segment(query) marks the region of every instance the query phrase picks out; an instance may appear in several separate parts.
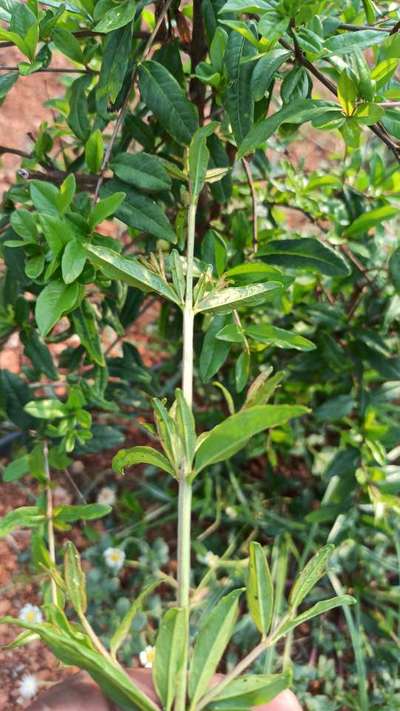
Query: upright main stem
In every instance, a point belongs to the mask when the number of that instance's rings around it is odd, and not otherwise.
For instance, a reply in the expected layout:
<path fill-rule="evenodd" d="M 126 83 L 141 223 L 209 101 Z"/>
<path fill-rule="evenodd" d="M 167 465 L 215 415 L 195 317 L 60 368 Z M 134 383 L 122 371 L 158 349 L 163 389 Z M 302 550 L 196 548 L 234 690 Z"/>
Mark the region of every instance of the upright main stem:
<path fill-rule="evenodd" d="M 187 685 L 187 676 L 189 645 L 190 586 L 191 556 L 191 516 L 192 486 L 188 477 L 189 473 L 183 465 L 180 472 L 179 487 L 178 515 L 178 604 L 185 612 L 185 619 L 186 649 L 182 667 L 182 673 L 178 682 L 178 688 L 175 707 L 175 711 L 185 711 L 186 707 Z M 194 322 L 193 299 L 193 266 L 197 201 L 191 200 L 188 213 L 187 261 L 185 302 L 183 314 L 183 348 L 182 371 L 182 388 L 184 397 L 189 407 L 192 408 L 193 396 L 193 344 Z"/>

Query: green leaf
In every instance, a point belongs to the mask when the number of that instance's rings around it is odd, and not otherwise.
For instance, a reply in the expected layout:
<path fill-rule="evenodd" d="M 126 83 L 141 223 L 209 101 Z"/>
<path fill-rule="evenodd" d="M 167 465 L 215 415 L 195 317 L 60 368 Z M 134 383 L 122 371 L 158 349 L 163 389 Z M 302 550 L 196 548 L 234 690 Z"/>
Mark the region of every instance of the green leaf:
<path fill-rule="evenodd" d="M 114 457 L 112 461 L 112 466 L 115 471 L 120 474 L 124 474 L 126 468 L 140 464 L 145 464 L 153 466 L 175 476 L 175 473 L 168 460 L 163 454 L 152 448 L 147 446 L 137 446 L 127 449 L 121 449 Z"/>
<path fill-rule="evenodd" d="M 59 193 L 57 201 L 59 208 L 62 213 L 65 213 L 71 204 L 73 200 L 76 190 L 76 180 L 74 174 L 70 173 L 64 180 L 60 186 Z"/>
<path fill-rule="evenodd" d="M 224 59 L 228 81 L 225 97 L 225 107 L 229 117 L 234 137 L 239 145 L 251 129 L 254 118 L 254 104 L 251 86 L 251 77 L 254 66 L 252 62 L 243 63 L 243 58 L 254 56 L 257 52 L 256 48 L 249 43 L 244 37 L 235 32 L 231 32 L 229 37 Z"/>
<path fill-rule="evenodd" d="M 124 2 L 120 2 L 109 10 L 95 26 L 94 31 L 102 33 L 108 33 L 123 27 L 129 23 L 134 19 L 137 8 L 135 3 L 130 0 L 125 0 Z"/>
<path fill-rule="evenodd" d="M 110 165 L 116 176 L 126 183 L 144 191 L 155 192 L 167 190 L 171 187 L 171 180 L 166 170 L 162 161 L 156 156 L 143 152 L 134 154 L 124 153 L 118 155 Z"/>
<path fill-rule="evenodd" d="M 104 187 L 101 193 L 103 195 L 115 192 L 117 190 L 124 190 L 126 196 L 125 200 L 116 213 L 116 217 L 126 224 L 136 229 L 152 235 L 160 239 L 176 243 L 176 236 L 167 217 L 158 203 L 146 196 L 141 194 L 126 184 L 118 180 L 110 180 Z"/>
<path fill-rule="evenodd" d="M 177 143 L 188 146 L 194 133 L 198 127 L 198 117 L 195 105 L 188 100 L 179 84 L 164 66 L 151 60 L 141 64 L 139 71 L 139 85 L 143 101 L 158 119 L 161 124 Z"/>
<path fill-rule="evenodd" d="M 27 506 L 25 507 L 21 507 L 11 511 L 2 518 L 0 518 L 0 538 L 7 536 L 15 530 L 19 528 L 35 528 L 45 521 L 45 516 L 37 506 Z"/>
<path fill-rule="evenodd" d="M 0 77 L 0 105 L 9 92 L 16 82 L 19 76 L 18 72 L 9 72 L 11 73 L 2 74 Z"/>
<path fill-rule="evenodd" d="M 226 322 L 226 317 L 222 316 L 214 317 L 205 334 L 199 360 L 199 371 L 202 382 L 208 382 L 216 374 L 225 361 L 230 351 L 230 343 L 216 339 L 216 335 L 220 331 Z"/>
<path fill-rule="evenodd" d="M 104 143 L 102 134 L 100 130 L 96 129 L 90 136 L 85 145 L 85 160 L 90 172 L 95 174 L 99 172 L 101 168 L 104 155 Z"/>
<path fill-rule="evenodd" d="M 186 628 L 186 616 L 185 611 L 181 608 L 171 608 L 163 616 L 157 638 L 155 650 L 155 661 L 153 667 L 153 681 L 158 695 L 163 705 L 163 709 L 167 711 L 171 710 L 176 693 L 178 676 L 182 668 L 184 662 L 188 631 Z"/>
<path fill-rule="evenodd" d="M 79 42 L 73 34 L 69 31 L 60 27 L 56 27 L 52 33 L 52 40 L 59 51 L 73 61 L 79 64 L 85 64 L 85 60 Z"/>
<path fill-rule="evenodd" d="M 99 200 L 93 208 L 89 220 L 90 229 L 94 229 L 99 224 L 109 217 L 115 214 L 124 201 L 126 194 L 123 192 L 114 192 L 109 197 Z"/>
<path fill-rule="evenodd" d="M 59 213 L 59 192 L 56 186 L 49 182 L 36 180 L 32 180 L 29 184 L 31 199 L 35 208 L 40 212 L 58 215 Z"/>
<path fill-rule="evenodd" d="M 67 595 L 72 605 L 76 612 L 81 615 L 85 613 L 87 608 L 86 585 L 86 578 L 81 566 L 80 557 L 76 548 L 72 542 L 68 541 L 65 546 L 64 565 L 64 575 Z"/>
<path fill-rule="evenodd" d="M 229 683 L 221 692 L 207 707 L 211 711 L 249 711 L 250 708 L 257 708 L 275 699 L 278 694 L 288 688 L 291 680 L 291 675 L 289 671 L 284 673 L 273 675 L 261 675 L 257 674 L 241 676 Z"/>
<path fill-rule="evenodd" d="M 211 292 L 199 301 L 195 307 L 197 312 L 231 313 L 232 309 L 239 308 L 243 306 L 253 306 L 262 303 L 268 298 L 274 295 L 282 289 L 282 285 L 277 282 L 266 282 L 262 284 L 254 284 L 242 287 L 229 287 L 224 289 Z"/>
<path fill-rule="evenodd" d="M 311 341 L 296 333 L 267 324 L 258 324 L 247 327 L 245 330 L 247 336 L 261 343 L 280 348 L 286 348 L 307 351 L 314 350 L 316 346 Z"/>
<path fill-rule="evenodd" d="M 254 100 L 259 101 L 263 98 L 273 79 L 275 74 L 282 64 L 290 57 L 291 53 L 283 49 L 277 49 L 269 52 L 259 59 L 255 65 L 251 77 L 251 89 Z"/>
<path fill-rule="evenodd" d="M 387 33 L 382 31 L 373 30 L 352 31 L 343 33 L 330 38 L 325 41 L 324 46 L 328 51 L 336 55 L 348 54 L 353 52 L 356 49 L 366 49 L 376 44 L 382 43 L 387 37 Z"/>
<path fill-rule="evenodd" d="M 247 154 L 253 151 L 271 137 L 282 124 L 286 122 L 298 124 L 302 124 L 307 122 L 326 112 L 327 109 L 332 108 L 337 109 L 337 104 L 332 102 L 320 101 L 308 99 L 297 99 L 270 116 L 257 123 L 241 140 L 237 155 L 238 160 L 242 158 Z"/>
<path fill-rule="evenodd" d="M 111 506 L 104 504 L 94 503 L 96 504 L 71 505 L 64 505 L 54 508 L 54 518 L 56 522 L 65 523 L 72 523 L 76 521 L 81 521 L 96 520 L 109 514 L 112 510 Z"/>
<path fill-rule="evenodd" d="M 390 258 L 388 267 L 389 269 L 389 274 L 392 282 L 397 292 L 400 292 L 400 250 L 398 247 L 392 254 Z"/>
<path fill-rule="evenodd" d="M 36 418 L 53 420 L 52 419 L 65 417 L 68 412 L 64 403 L 54 397 L 53 399 L 36 400 L 27 403 L 24 408 L 27 413 Z"/>
<path fill-rule="evenodd" d="M 67 285 L 73 282 L 81 275 L 87 259 L 87 254 L 81 242 L 75 239 L 68 242 L 64 250 L 61 263 L 63 280 Z"/>
<path fill-rule="evenodd" d="M 374 227 L 383 223 L 383 221 L 390 219 L 398 214 L 398 208 L 390 205 L 384 205 L 384 206 L 373 209 L 363 213 L 352 222 L 349 227 L 345 228 L 345 232 L 346 236 L 351 237 L 366 233 Z"/>
<path fill-rule="evenodd" d="M 70 109 L 67 121 L 74 134 L 85 143 L 88 139 L 91 132 L 91 127 L 89 119 L 89 106 L 86 92 L 92 80 L 90 75 L 84 75 L 74 81 L 70 89 Z"/>
<path fill-rule="evenodd" d="M 24 353 L 31 361 L 33 366 L 40 372 L 44 373 L 49 379 L 54 380 L 58 378 L 58 373 L 53 361 L 52 355 L 49 349 L 41 339 L 35 328 L 31 328 L 20 332 L 20 339 L 24 346 Z"/>
<path fill-rule="evenodd" d="M 55 280 L 50 282 L 41 292 L 37 299 L 35 307 L 35 315 L 40 334 L 43 338 L 48 334 L 64 314 L 73 309 L 77 302 L 80 292 L 78 283 L 67 285 L 60 281 Z"/>
<path fill-rule="evenodd" d="M 189 695 L 192 703 L 191 707 L 195 707 L 197 703 L 207 690 L 210 681 L 217 668 L 232 635 L 237 621 L 239 599 L 242 589 L 233 591 L 222 598 L 207 616 L 201 626 L 197 637 L 195 641 L 189 675 Z"/>
<path fill-rule="evenodd" d="M 318 551 L 309 561 L 297 577 L 290 592 L 289 599 L 289 604 L 292 609 L 297 609 L 302 602 L 320 579 L 325 575 L 329 559 L 335 547 L 331 544 L 327 544 Z"/>
<path fill-rule="evenodd" d="M 122 28 L 113 31 L 107 34 L 104 41 L 102 51 L 102 61 L 99 79 L 96 89 L 96 102 L 98 111 L 102 114 L 107 113 L 107 109 L 110 101 L 115 102 L 123 85 L 129 68 L 130 56 L 132 48 L 132 32 L 133 26 L 130 24 Z"/>
<path fill-rule="evenodd" d="M 3 477 L 3 482 L 10 482 L 17 481 L 29 472 L 29 455 L 24 455 L 12 461 L 4 468 Z"/>
<path fill-rule="evenodd" d="M 81 344 L 86 351 L 90 359 L 101 367 L 105 367 L 105 360 L 102 348 L 96 316 L 95 310 L 88 300 L 84 299 L 76 310 L 70 315 L 75 331 L 79 338 Z"/>
<path fill-rule="evenodd" d="M 261 545 L 256 542 L 251 542 L 249 549 L 249 564 L 247 586 L 246 592 L 248 605 L 251 616 L 255 624 L 262 635 L 268 635 L 272 622 L 274 603 L 274 594 L 272 578 L 268 562 Z"/>
<path fill-rule="evenodd" d="M 315 617 L 319 616 L 337 607 L 347 605 L 352 605 L 357 602 L 355 598 L 349 595 L 341 595 L 317 603 L 307 610 L 293 619 L 286 622 L 282 627 L 280 631 L 280 637 L 285 635 L 299 625 L 304 623 Z"/>
<path fill-rule="evenodd" d="M 347 71 L 343 71 L 340 75 L 337 88 L 339 101 L 346 115 L 351 116 L 355 108 L 358 95 L 357 86 Z"/>
<path fill-rule="evenodd" d="M 148 595 L 150 595 L 153 590 L 160 585 L 160 580 L 155 580 L 145 586 L 139 595 L 129 608 L 113 635 L 110 641 L 110 651 L 113 657 L 115 657 L 118 650 L 123 644 L 131 632 L 133 620 L 142 609 L 145 600 Z"/>
<path fill-rule="evenodd" d="M 329 276 L 348 276 L 351 271 L 347 263 L 343 257 L 331 247 L 316 238 L 301 238 L 295 239 L 272 240 L 268 243 L 260 257 L 265 262 L 292 269 L 304 269 L 316 271 Z"/>
<path fill-rule="evenodd" d="M 192 138 L 189 149 L 189 175 L 191 192 L 192 196 L 197 197 L 200 193 L 204 185 L 209 161 L 210 154 L 207 145 L 207 139 L 215 130 L 219 123 L 213 121 L 206 125 L 197 129 Z"/>
<path fill-rule="evenodd" d="M 78 666 L 83 670 L 87 671 L 102 690 L 106 697 L 110 698 L 123 711 L 133 711 L 137 709 L 144 711 L 159 711 L 158 706 L 140 690 L 122 669 L 120 665 L 114 663 L 103 655 L 93 649 L 89 638 L 82 635 L 83 639 L 78 639 L 69 635 L 65 630 L 48 623 L 31 624 L 7 616 L 0 619 L 0 623 L 4 622 L 30 630 L 38 634 L 42 640 L 58 659 L 67 665 Z"/>
<path fill-rule="evenodd" d="M 180 303 L 175 291 L 159 276 L 145 267 L 137 259 L 125 257 L 107 248 L 87 244 L 86 248 L 91 259 L 95 265 L 101 267 L 107 276 L 111 278 L 121 279 L 129 284 L 146 292 L 153 291 L 170 300 L 178 304 Z"/>
<path fill-rule="evenodd" d="M 252 407 L 231 416 L 208 432 L 201 440 L 197 450 L 195 462 L 196 474 L 206 467 L 229 458 L 235 454 L 246 445 L 249 439 L 255 435 L 269 428 L 285 424 L 291 419 L 307 413 L 307 408 L 294 405 L 266 405 Z"/>

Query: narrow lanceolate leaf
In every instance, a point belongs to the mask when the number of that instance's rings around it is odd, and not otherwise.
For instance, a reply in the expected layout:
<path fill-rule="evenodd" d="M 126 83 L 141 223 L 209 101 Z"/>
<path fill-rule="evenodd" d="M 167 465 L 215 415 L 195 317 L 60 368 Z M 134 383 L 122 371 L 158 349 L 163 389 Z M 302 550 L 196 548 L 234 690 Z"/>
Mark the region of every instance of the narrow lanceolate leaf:
<path fill-rule="evenodd" d="M 75 610 L 80 614 L 84 614 L 87 608 L 86 585 L 85 575 L 82 569 L 79 554 L 76 548 L 72 542 L 68 541 L 65 548 L 64 565 L 64 574 L 67 594 L 70 601 Z"/>
<path fill-rule="evenodd" d="M 192 703 L 190 708 L 195 708 L 197 702 L 207 690 L 210 680 L 215 672 L 233 633 L 237 618 L 239 600 L 242 590 L 235 590 L 221 599 L 204 621 L 201 627 L 195 642 L 190 668 L 189 679 L 189 695 Z"/>
<path fill-rule="evenodd" d="M 205 182 L 210 154 L 207 145 L 207 139 L 214 131 L 217 126 L 217 122 L 212 122 L 198 129 L 197 129 L 191 141 L 189 151 L 189 169 L 190 187 L 192 196 L 197 197 L 200 193 Z"/>
<path fill-rule="evenodd" d="M 141 464 L 152 465 L 174 476 L 176 474 L 168 460 L 163 454 L 152 448 L 147 446 L 137 446 L 129 449 L 122 449 L 115 455 L 112 461 L 112 466 L 115 471 L 120 474 L 124 474 L 126 468 Z"/>
<path fill-rule="evenodd" d="M 154 589 L 160 585 L 160 580 L 157 580 L 150 583 L 144 587 L 140 594 L 132 604 L 113 635 L 110 642 L 110 648 L 111 654 L 115 657 L 118 650 L 126 640 L 131 631 L 133 621 L 137 614 L 142 610 L 145 599 L 152 593 Z"/>
<path fill-rule="evenodd" d="M 300 238 L 298 239 L 291 239 L 273 240 L 269 242 L 260 258 L 267 263 L 293 269 L 303 269 L 316 271 L 329 276 L 348 276 L 351 270 L 343 257 L 331 247 L 315 238 Z"/>
<path fill-rule="evenodd" d="M 95 310 L 89 301 L 85 299 L 75 311 L 70 315 L 75 331 L 79 337 L 81 344 L 86 351 L 90 359 L 101 367 L 105 367 L 105 360 L 101 344 Z"/>
<path fill-rule="evenodd" d="M 247 587 L 246 593 L 249 610 L 252 618 L 258 629 L 262 635 L 267 635 L 271 627 L 274 603 L 274 595 L 272 578 L 268 562 L 261 545 L 256 542 L 251 542 L 249 549 L 249 563 Z"/>
<path fill-rule="evenodd" d="M 162 65 L 155 61 L 151 60 L 141 64 L 139 71 L 139 85 L 143 101 L 158 119 L 163 128 L 179 143 L 185 145 L 189 144 L 195 131 L 198 127 L 198 117 L 195 105 L 188 100 L 179 84 L 169 71 Z"/>
<path fill-rule="evenodd" d="M 291 608 L 296 609 L 314 587 L 321 577 L 325 576 L 328 561 L 331 556 L 335 545 L 329 544 L 319 550 L 307 564 L 297 577 L 291 590 L 289 597 L 289 604 Z"/>
<path fill-rule="evenodd" d="M 239 308 L 243 306 L 254 306 L 264 302 L 267 299 L 279 292 L 282 288 L 282 284 L 275 282 L 267 282 L 260 284 L 252 284 L 248 286 L 240 287 L 230 287 L 220 290 L 216 290 L 211 292 L 199 301 L 196 305 L 196 311 L 200 312 L 231 313 L 232 309 Z"/>
<path fill-rule="evenodd" d="M 125 257 L 107 248 L 93 245 L 87 245 L 86 249 L 92 262 L 97 266 L 101 267 L 105 274 L 113 278 L 121 279 L 130 285 L 140 289 L 146 292 L 153 291 L 167 299 L 179 304 L 179 300 L 173 289 L 159 276 L 148 269 L 137 260 L 133 258 Z"/>
<path fill-rule="evenodd" d="M 395 217 L 398 213 L 398 208 L 390 205 L 385 205 L 366 212 L 365 212 L 355 219 L 345 230 L 346 236 L 351 237 L 357 236 L 367 232 L 378 225 L 382 224 L 383 221 Z"/>
<path fill-rule="evenodd" d="M 311 619 L 320 615 L 326 613 L 335 608 L 346 605 L 351 605 L 356 604 L 357 600 L 350 595 L 345 594 L 345 595 L 338 596 L 318 602 L 310 608 L 286 623 L 279 629 L 279 638 L 285 635 L 290 631 L 299 625 L 310 620 Z"/>
<path fill-rule="evenodd" d="M 330 108 L 337 110 L 337 105 L 333 102 L 329 102 L 306 99 L 299 99 L 294 101 L 269 117 L 260 121 L 251 128 L 246 135 L 242 137 L 237 156 L 238 159 L 242 158 L 247 154 L 252 152 L 267 140 L 282 124 L 286 122 L 299 124 L 304 123 L 313 119 Z"/>
<path fill-rule="evenodd" d="M 260 324 L 258 325 L 250 326 L 245 329 L 245 332 L 248 337 L 265 344 L 280 348 L 297 349 L 297 350 L 308 351 L 315 349 L 315 345 L 308 339 L 296 333 L 267 324 Z"/>
<path fill-rule="evenodd" d="M 234 680 L 223 689 L 223 691 L 206 707 L 211 711 L 249 711 L 250 708 L 256 708 L 271 701 L 281 692 L 289 687 L 291 678 L 290 672 L 273 675 L 244 675 Z"/>
<path fill-rule="evenodd" d="M 37 506 L 29 506 L 25 507 L 21 507 L 10 512 L 0 519 L 0 538 L 8 535 L 18 528 L 35 528 L 45 521 L 45 517 L 44 515 Z"/>
<path fill-rule="evenodd" d="M 242 36 L 235 32 L 231 32 L 225 53 L 224 60 L 228 77 L 228 83 L 225 95 L 225 105 L 230 121 L 234 137 L 239 144 L 249 132 L 252 126 L 254 117 L 254 102 L 251 89 L 251 76 L 254 66 L 253 62 L 242 63 L 243 58 L 254 56 L 257 52 L 256 48 L 252 45 Z"/>
<path fill-rule="evenodd" d="M 285 424 L 291 419 L 302 415 L 308 412 L 307 408 L 294 405 L 259 405 L 234 414 L 208 432 L 201 440 L 196 453 L 195 466 L 196 473 L 210 465 L 229 458 L 243 448 L 251 437 L 269 428 Z"/>
<path fill-rule="evenodd" d="M 165 613 L 162 619 L 156 643 L 155 654 L 155 660 L 153 668 L 153 681 L 158 695 L 163 705 L 164 711 L 170 711 L 174 700 L 177 688 L 177 679 L 182 667 L 185 656 L 185 649 L 187 642 L 186 616 L 185 611 L 181 608 L 172 608 Z"/>

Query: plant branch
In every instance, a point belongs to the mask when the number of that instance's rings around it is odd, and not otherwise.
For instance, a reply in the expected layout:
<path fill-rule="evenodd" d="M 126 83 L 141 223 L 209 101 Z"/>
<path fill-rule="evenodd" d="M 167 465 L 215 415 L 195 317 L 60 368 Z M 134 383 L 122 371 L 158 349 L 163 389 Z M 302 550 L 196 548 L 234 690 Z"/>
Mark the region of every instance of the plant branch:
<path fill-rule="evenodd" d="M 301 49 L 297 46 L 292 45 L 284 39 L 280 39 L 279 42 L 283 47 L 294 54 L 297 62 L 303 66 L 329 90 L 333 94 L 337 97 L 337 89 L 334 83 L 315 66 L 312 62 L 307 59 Z M 395 142 L 394 142 L 381 124 L 377 123 L 368 127 L 389 149 L 394 155 L 397 161 L 400 161 L 400 146 Z"/>
<path fill-rule="evenodd" d="M 121 108 L 112 133 L 109 143 L 105 152 L 96 187 L 93 201 L 96 202 L 99 196 L 100 190 L 104 181 L 104 175 L 111 157 L 112 152 L 117 136 L 122 125 L 129 105 L 130 95 L 130 91 L 128 91 L 125 99 Z M 149 53 L 172 3 L 172 0 L 167 0 L 159 16 L 155 26 L 145 45 L 141 61 L 144 61 Z M 136 63 L 131 79 L 131 89 L 134 85 L 136 80 L 139 65 Z"/>
<path fill-rule="evenodd" d="M 100 73 L 96 70 L 87 68 L 83 69 L 67 67 L 58 68 L 54 67 L 49 67 L 45 68 L 39 69 L 31 74 L 42 73 L 68 73 L 91 74 L 97 74 Z M 0 65 L 0 71 L 19 71 L 19 66 Z M 31 76 L 30 74 L 25 76 Z"/>
<path fill-rule="evenodd" d="M 253 231 L 253 253 L 256 254 L 258 250 L 258 236 L 257 213 L 257 198 L 256 194 L 253 180 L 250 166 L 246 158 L 242 158 L 242 164 L 246 174 L 247 180 L 250 190 L 252 203 Z"/>
<path fill-rule="evenodd" d="M 11 154 L 19 156 L 25 158 L 29 158 L 32 156 L 31 155 L 19 149 L 11 147 L 0 145 L 0 156 L 6 154 Z"/>

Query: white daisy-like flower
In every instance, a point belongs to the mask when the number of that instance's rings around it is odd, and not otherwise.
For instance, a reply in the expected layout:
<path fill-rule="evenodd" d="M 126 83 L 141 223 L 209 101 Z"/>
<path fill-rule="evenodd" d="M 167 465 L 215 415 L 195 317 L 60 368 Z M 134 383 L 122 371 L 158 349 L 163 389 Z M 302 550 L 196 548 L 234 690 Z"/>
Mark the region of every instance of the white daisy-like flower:
<path fill-rule="evenodd" d="M 155 647 L 151 646 L 146 646 L 145 649 L 140 652 L 139 657 L 140 662 L 143 667 L 147 668 L 151 668 L 154 662 L 155 656 Z"/>
<path fill-rule="evenodd" d="M 204 557 L 204 561 L 208 567 L 213 568 L 217 567 L 219 563 L 219 556 L 210 551 L 208 551 Z"/>
<path fill-rule="evenodd" d="M 123 567 L 125 560 L 126 555 L 122 549 L 113 547 L 109 547 L 104 551 L 103 555 L 105 562 L 107 566 L 115 571 L 119 571 Z"/>
<path fill-rule="evenodd" d="M 236 508 L 232 506 L 227 506 L 225 510 L 226 515 L 232 520 L 236 519 L 238 514 Z"/>
<path fill-rule="evenodd" d="M 43 616 L 41 611 L 39 607 L 30 603 L 26 603 L 21 609 L 19 615 L 19 619 L 25 622 L 32 624 L 40 624 L 43 620 Z"/>
<path fill-rule="evenodd" d="M 115 490 L 110 487 L 104 486 L 99 492 L 97 498 L 97 503 L 111 506 L 115 503 L 116 499 Z"/>
<path fill-rule="evenodd" d="M 39 683 L 37 679 L 34 675 L 30 674 L 25 674 L 22 678 L 19 684 L 19 694 L 22 699 L 27 700 L 31 699 L 37 694 L 39 687 Z"/>

